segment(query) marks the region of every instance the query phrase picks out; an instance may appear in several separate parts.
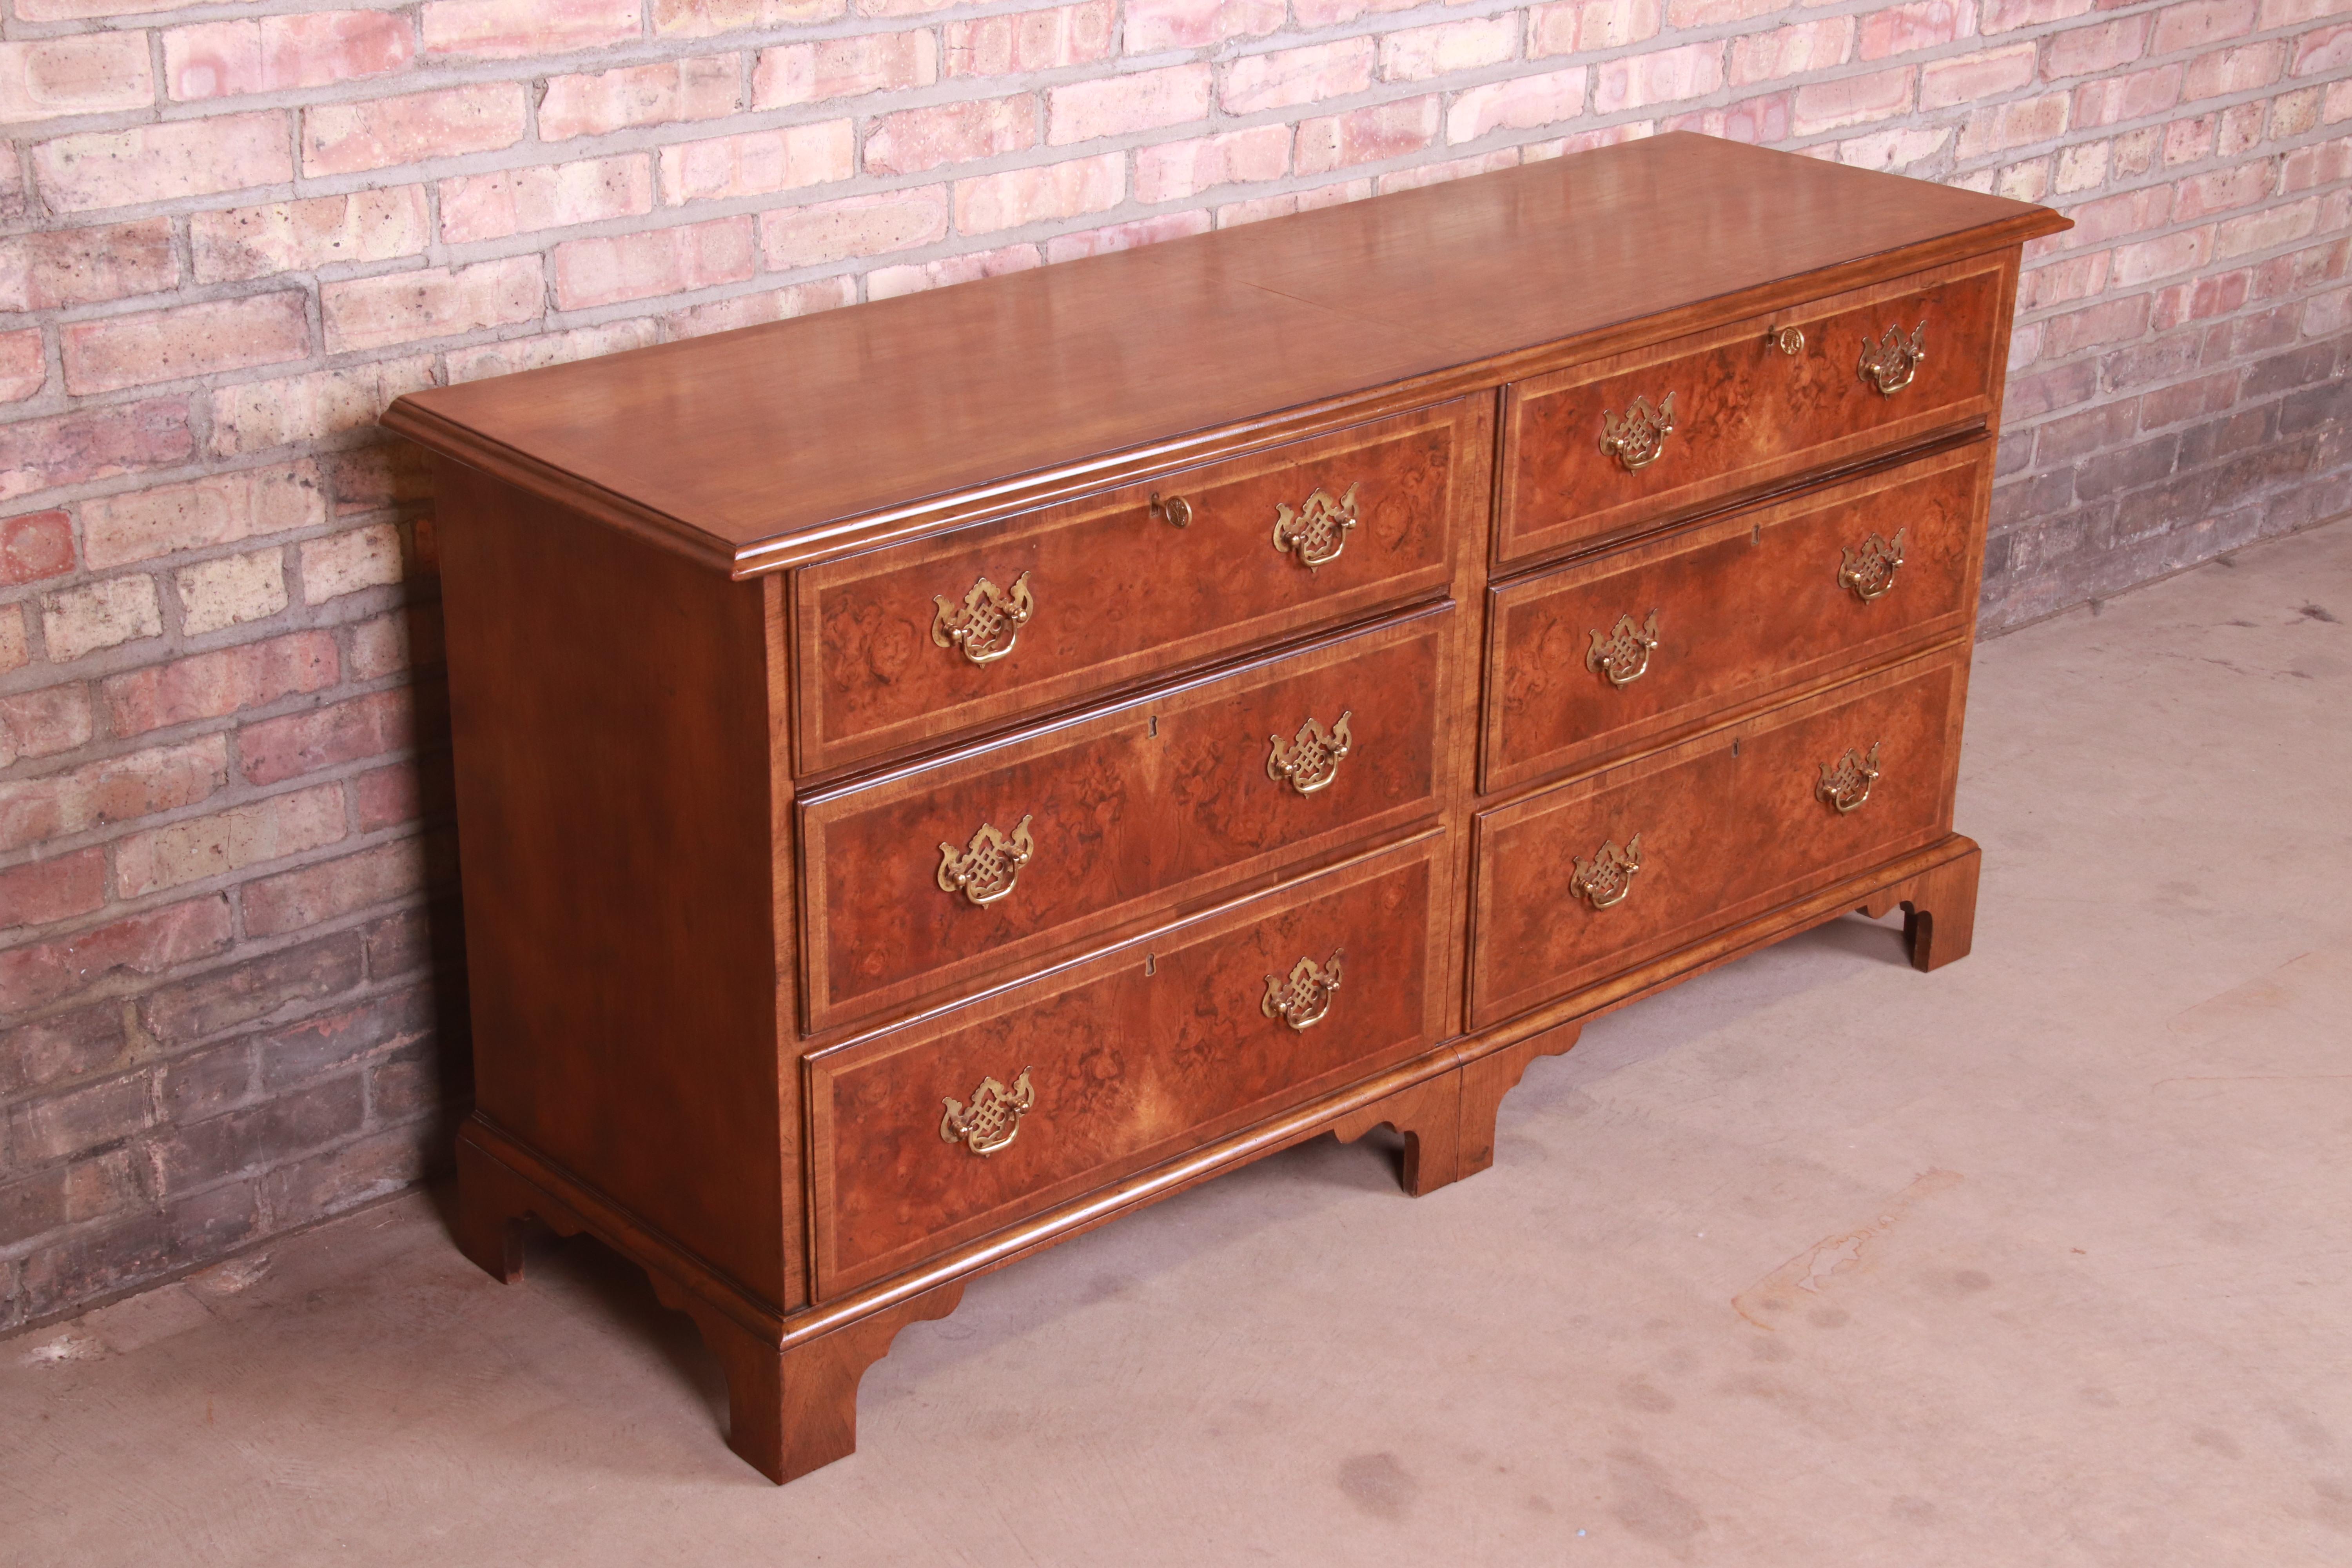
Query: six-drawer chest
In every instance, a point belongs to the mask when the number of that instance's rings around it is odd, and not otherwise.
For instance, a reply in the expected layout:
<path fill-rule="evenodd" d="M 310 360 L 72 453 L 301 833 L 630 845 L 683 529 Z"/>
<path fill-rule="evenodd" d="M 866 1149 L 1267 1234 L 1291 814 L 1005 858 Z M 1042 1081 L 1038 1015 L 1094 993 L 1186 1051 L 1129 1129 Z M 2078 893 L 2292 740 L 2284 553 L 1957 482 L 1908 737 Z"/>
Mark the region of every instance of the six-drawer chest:
<path fill-rule="evenodd" d="M 1066 266 L 402 398 L 385 422 L 436 453 L 478 1103 L 459 1135 L 460 1243 L 488 1270 L 513 1279 L 521 1221 L 592 1233 L 643 1266 L 726 1364 L 735 1450 L 781 1481 L 852 1450 L 857 1379 L 907 1322 L 949 1312 L 970 1277 L 1304 1138 L 1392 1126 L 1415 1194 L 1489 1165 L 1498 1105 L 1534 1056 L 1568 1049 L 1591 1017 L 1843 911 L 1906 910 L 1914 963 L 1931 970 L 1969 950 L 1979 852 L 1954 830 L 1954 787 L 2020 246 L 2065 225 L 2043 208 L 1680 133 Z"/>

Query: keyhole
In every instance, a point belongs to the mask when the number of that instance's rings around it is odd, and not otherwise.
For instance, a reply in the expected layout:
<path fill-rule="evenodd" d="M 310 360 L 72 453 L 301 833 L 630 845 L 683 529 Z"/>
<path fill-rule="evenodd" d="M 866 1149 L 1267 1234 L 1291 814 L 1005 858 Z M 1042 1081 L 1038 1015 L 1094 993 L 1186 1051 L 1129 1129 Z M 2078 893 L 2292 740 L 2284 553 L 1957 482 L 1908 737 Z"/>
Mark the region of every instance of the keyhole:
<path fill-rule="evenodd" d="M 1148 738 L 1156 738 L 1158 733 L 1158 719 L 1156 715 L 1150 715 L 1149 720 Z"/>
<path fill-rule="evenodd" d="M 1760 545 L 1760 540 L 1761 531 L 1760 522 L 1754 525 L 1751 536 L 1751 545 Z"/>
<path fill-rule="evenodd" d="M 1731 748 L 1731 753 L 1734 758 L 1738 758 L 1740 754 L 1740 740 L 1735 736 Z"/>
<path fill-rule="evenodd" d="M 1146 973 L 1148 977 L 1156 974 L 1156 955 L 1147 952 Z"/>

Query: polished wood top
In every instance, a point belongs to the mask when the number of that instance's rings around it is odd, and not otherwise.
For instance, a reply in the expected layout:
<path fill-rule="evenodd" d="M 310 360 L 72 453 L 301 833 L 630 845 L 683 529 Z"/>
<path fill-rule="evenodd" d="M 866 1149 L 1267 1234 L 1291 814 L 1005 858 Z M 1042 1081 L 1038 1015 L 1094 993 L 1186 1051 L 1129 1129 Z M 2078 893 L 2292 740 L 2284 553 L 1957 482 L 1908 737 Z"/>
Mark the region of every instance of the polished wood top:
<path fill-rule="evenodd" d="M 1612 331 L 1664 336 L 1701 320 L 1774 308 L 1878 273 L 1996 249 L 2070 226 L 2054 213 L 2027 204 L 1686 133 L 1675 133 L 1088 260 L 401 397 L 383 423 L 426 446 L 745 574 L 877 536 L 860 521 L 1040 476 L 1083 477 L 1109 459 L 1284 411 L 1342 403 L 1493 362 L 1486 380 L 1616 347 Z"/>

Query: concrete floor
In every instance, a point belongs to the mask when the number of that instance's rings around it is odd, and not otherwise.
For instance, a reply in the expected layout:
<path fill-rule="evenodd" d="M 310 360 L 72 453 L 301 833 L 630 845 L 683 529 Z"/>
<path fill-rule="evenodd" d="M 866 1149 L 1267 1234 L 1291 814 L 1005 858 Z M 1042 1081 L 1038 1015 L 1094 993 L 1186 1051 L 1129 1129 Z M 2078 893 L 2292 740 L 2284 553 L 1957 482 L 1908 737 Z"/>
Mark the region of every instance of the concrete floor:
<path fill-rule="evenodd" d="M 343 1563 L 1397 1563 L 2187 1565 L 2352 1563 L 2352 525 L 2336 524 L 2000 639 L 1979 655 L 1959 819 L 1987 850 L 1975 956 L 1930 978 L 1905 967 L 1894 928 L 1852 917 L 1594 1026 L 1574 1056 L 1538 1064 L 1505 1108 L 1496 1170 L 1415 1202 L 1400 1195 L 1381 1152 L 1320 1140 L 973 1285 L 952 1318 L 913 1327 L 864 1382 L 859 1455 L 777 1490 L 723 1448 L 716 1369 L 633 1272 L 584 1242 L 541 1247 L 525 1286 L 501 1289 L 460 1259 L 425 1195 L 371 1210 L 192 1281 L 0 1344 L 0 1559 L 11 1564 Z"/>

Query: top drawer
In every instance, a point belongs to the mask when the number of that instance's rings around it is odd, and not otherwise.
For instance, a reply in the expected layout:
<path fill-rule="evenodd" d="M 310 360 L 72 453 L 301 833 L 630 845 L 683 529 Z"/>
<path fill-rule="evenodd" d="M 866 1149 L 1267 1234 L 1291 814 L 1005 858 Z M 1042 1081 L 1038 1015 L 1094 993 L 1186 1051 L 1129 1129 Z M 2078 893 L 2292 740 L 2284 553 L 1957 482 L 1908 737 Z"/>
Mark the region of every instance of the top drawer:
<path fill-rule="evenodd" d="M 1491 437 L 1491 402 L 1474 396 L 927 540 L 803 569 L 795 579 L 799 767 L 811 773 L 901 750 L 955 731 L 1002 721 L 1449 586 L 1456 546 L 1482 516 Z"/>
<path fill-rule="evenodd" d="M 1559 371 L 1510 387 L 1504 419 L 1506 454 L 1496 552 L 1499 560 L 1523 558 L 1605 537 L 1736 492 L 1990 417 L 1996 405 L 2011 300 L 2009 255 L 1969 260 Z"/>

